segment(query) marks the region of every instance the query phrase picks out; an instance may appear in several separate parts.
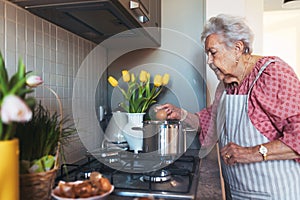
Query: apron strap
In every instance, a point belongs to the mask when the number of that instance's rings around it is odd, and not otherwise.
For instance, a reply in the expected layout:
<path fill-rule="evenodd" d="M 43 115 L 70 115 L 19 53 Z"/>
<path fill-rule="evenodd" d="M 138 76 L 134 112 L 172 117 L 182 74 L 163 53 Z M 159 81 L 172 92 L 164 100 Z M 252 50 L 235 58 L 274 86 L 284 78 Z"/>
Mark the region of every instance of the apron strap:
<path fill-rule="evenodd" d="M 266 69 L 269 64 L 274 62 L 278 60 L 273 59 L 275 60 L 270 60 L 265 63 L 261 68 L 258 73 L 255 79 L 252 83 L 247 94 L 246 105 L 245 104 L 246 108 L 248 108 L 249 100 L 249 96 L 254 86 L 254 85 L 258 79 L 261 75 L 264 70 Z"/>
<path fill-rule="evenodd" d="M 247 95 L 249 95 L 251 93 L 252 89 L 254 86 L 254 85 L 258 79 L 261 75 L 264 70 L 266 69 L 269 64 L 276 61 L 277 60 L 270 60 L 268 61 L 262 66 L 255 79 L 252 83 L 250 87 Z"/>

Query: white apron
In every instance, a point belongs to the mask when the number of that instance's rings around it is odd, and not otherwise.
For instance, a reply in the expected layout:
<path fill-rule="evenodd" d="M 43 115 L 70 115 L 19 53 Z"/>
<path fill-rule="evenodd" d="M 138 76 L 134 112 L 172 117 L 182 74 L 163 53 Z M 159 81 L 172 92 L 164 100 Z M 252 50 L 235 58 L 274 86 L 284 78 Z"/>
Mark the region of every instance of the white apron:
<path fill-rule="evenodd" d="M 283 200 L 300 200 L 300 164 L 292 160 L 265 161 L 247 164 L 242 164 L 238 163 L 232 166 L 225 165 L 222 159 L 222 167 L 224 179 L 226 187 L 226 193 L 227 199 L 238 199 L 242 200 L 249 199 L 253 199 L 258 200 L 262 199 Z M 263 71 L 272 61 L 270 61 L 263 66 L 251 86 L 247 95 L 227 95 L 226 92 L 222 95 L 218 109 L 216 124 L 218 133 L 221 133 L 219 143 L 221 148 L 230 142 L 233 142 L 244 147 L 249 147 L 269 142 L 267 138 L 257 130 L 251 122 L 248 115 L 248 99 L 253 86 Z"/>

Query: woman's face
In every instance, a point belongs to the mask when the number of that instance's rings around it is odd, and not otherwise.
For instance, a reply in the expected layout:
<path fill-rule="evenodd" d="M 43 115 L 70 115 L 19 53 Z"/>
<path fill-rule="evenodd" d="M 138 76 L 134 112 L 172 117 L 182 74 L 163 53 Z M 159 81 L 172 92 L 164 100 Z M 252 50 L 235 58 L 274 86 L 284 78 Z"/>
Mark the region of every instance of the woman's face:
<path fill-rule="evenodd" d="M 211 34 L 206 38 L 205 45 L 205 50 L 207 54 L 208 58 L 207 63 L 215 73 L 217 77 L 220 81 L 222 81 L 227 84 L 230 84 L 235 82 L 239 84 L 239 82 L 238 77 L 242 75 L 242 70 L 238 67 L 237 66 L 236 60 L 238 57 L 238 49 L 234 47 L 232 48 L 227 47 L 225 43 L 223 42 L 222 37 L 216 34 Z"/>

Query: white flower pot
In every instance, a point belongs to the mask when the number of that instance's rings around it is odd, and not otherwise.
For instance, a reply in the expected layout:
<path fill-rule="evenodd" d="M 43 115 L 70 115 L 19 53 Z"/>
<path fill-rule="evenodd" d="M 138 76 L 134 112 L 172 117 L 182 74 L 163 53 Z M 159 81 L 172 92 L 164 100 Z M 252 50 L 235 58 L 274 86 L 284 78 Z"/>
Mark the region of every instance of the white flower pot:
<path fill-rule="evenodd" d="M 138 153 L 138 151 L 142 151 L 143 143 L 143 130 L 142 132 L 143 126 L 143 118 L 145 114 L 146 113 L 127 113 L 128 119 L 128 123 L 124 126 L 123 133 L 124 136 L 129 146 L 130 150 L 132 150 L 135 152 L 133 153 Z"/>

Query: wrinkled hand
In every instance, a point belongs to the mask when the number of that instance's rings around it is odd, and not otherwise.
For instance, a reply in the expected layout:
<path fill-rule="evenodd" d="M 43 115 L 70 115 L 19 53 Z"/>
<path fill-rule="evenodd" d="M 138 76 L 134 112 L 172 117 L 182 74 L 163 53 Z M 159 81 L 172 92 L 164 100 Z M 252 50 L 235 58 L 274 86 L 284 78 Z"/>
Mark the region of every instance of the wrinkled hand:
<path fill-rule="evenodd" d="M 180 120 L 182 115 L 182 109 L 175 106 L 171 104 L 167 104 L 169 103 L 165 104 L 164 104 L 156 107 L 157 111 L 158 110 L 164 109 L 166 111 L 167 115 L 167 119 L 175 119 Z"/>
<path fill-rule="evenodd" d="M 258 152 L 258 148 L 257 146 L 251 147 L 243 147 L 236 144 L 232 142 L 230 142 L 220 150 L 221 156 L 226 164 L 231 165 L 233 165 L 237 163 L 249 163 L 256 162 L 260 161 L 261 157 L 261 156 Z"/>

